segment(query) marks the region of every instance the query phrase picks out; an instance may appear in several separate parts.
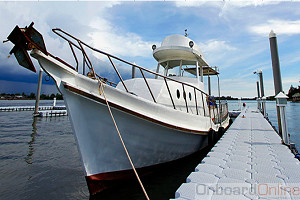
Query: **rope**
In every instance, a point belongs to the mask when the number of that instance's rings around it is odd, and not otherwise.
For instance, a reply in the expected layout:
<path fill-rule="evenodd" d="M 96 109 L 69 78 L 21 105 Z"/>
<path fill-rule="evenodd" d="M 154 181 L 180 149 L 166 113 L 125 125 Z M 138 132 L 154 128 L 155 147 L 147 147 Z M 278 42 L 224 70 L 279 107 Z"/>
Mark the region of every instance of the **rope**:
<path fill-rule="evenodd" d="M 142 189 L 144 193 L 147 200 L 150 200 L 144 187 L 142 183 L 136 170 L 128 152 L 124 142 L 122 138 L 121 133 L 120 133 L 117 125 L 113 115 L 110 107 L 108 102 L 104 91 L 104 87 L 100 79 L 98 79 L 99 83 L 99 94 L 101 95 L 100 87 L 103 95 L 110 114 L 116 129 L 119 136 L 119 137 L 124 149 L 130 163 L 135 174 Z"/>

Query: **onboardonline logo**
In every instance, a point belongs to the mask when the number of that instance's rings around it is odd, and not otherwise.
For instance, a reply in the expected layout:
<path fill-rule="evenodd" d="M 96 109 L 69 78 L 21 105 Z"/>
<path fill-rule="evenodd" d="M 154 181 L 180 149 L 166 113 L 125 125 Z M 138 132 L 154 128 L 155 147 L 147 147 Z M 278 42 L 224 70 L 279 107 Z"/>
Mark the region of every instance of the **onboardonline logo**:
<path fill-rule="evenodd" d="M 208 184 L 197 184 L 196 191 L 196 196 L 203 196 L 218 195 L 223 196 L 223 195 L 227 196 L 235 195 L 240 196 L 238 195 L 249 196 L 258 196 L 266 198 L 281 198 L 281 199 L 293 197 L 300 197 L 300 183 L 289 183 L 288 185 L 277 183 L 256 183 L 252 184 L 243 182 L 239 183 L 230 183 Z"/>

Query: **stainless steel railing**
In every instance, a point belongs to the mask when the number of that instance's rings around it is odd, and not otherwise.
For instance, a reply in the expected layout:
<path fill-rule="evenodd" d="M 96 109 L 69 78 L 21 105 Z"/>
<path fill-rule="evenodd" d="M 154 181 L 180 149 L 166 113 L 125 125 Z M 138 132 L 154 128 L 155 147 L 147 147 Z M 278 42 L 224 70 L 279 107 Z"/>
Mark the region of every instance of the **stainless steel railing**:
<path fill-rule="evenodd" d="M 76 53 L 76 49 L 81 54 L 82 60 L 82 74 L 88 76 L 92 78 L 98 78 L 102 81 L 112 86 L 116 86 L 117 84 L 107 80 L 107 79 L 96 74 L 94 68 L 93 64 L 87 52 L 87 50 L 98 53 L 107 57 L 109 61 L 116 73 L 118 77 L 126 92 L 130 93 L 114 61 L 113 60 L 120 62 L 124 64 L 138 68 L 154 103 L 158 103 L 157 102 L 145 75 L 145 73 L 159 77 L 163 79 L 167 89 L 169 96 L 171 102 L 174 109 L 178 109 L 176 105 L 169 86 L 168 81 L 172 81 L 178 83 L 182 85 L 183 93 L 183 97 L 185 102 L 186 112 L 189 113 L 189 107 L 187 100 L 186 89 L 189 88 L 189 90 L 194 92 L 194 104 L 196 111 L 195 115 L 199 115 L 200 113 L 198 109 L 203 109 L 204 116 L 209 116 L 213 119 L 214 123 L 220 123 L 220 118 L 223 122 L 226 118 L 224 114 L 221 118 L 219 117 L 219 108 L 221 108 L 221 113 L 225 113 L 222 111 L 226 111 L 228 116 L 227 104 L 221 105 L 221 107 L 215 104 L 213 110 L 209 100 L 209 95 L 195 86 L 167 77 L 137 65 L 124 60 L 120 58 L 100 50 L 96 49 L 85 43 L 80 40 L 72 35 L 60 29 L 56 28 L 51 30 L 56 34 L 68 42 L 70 48 L 76 64 L 75 68 L 68 64 L 67 65 L 72 68 L 78 72 L 80 71 L 80 66 L 78 58 L 78 53 Z M 207 101 L 209 109 L 205 111 L 205 100 Z M 201 98 L 202 102 L 202 106 L 197 104 L 200 103 L 199 98 Z M 88 68 L 89 72 L 86 73 L 86 67 Z M 56 57 L 56 58 L 65 63 L 64 61 Z"/>

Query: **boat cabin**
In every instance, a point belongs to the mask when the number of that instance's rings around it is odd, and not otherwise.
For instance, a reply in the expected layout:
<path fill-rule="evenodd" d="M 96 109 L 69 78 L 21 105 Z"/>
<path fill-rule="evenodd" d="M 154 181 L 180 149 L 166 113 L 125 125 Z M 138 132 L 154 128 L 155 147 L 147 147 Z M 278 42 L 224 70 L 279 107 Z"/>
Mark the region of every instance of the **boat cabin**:
<path fill-rule="evenodd" d="M 167 106 L 173 107 L 180 110 L 186 110 L 187 112 L 196 113 L 201 112 L 196 110 L 196 104 L 199 104 L 204 115 L 204 109 L 206 102 L 204 84 L 203 85 L 204 76 L 214 75 L 218 74 L 217 70 L 210 67 L 206 61 L 200 48 L 194 41 L 183 35 L 173 35 L 165 37 L 160 47 L 152 46 L 153 52 L 153 57 L 158 61 L 155 78 L 146 78 L 151 91 L 150 93 L 148 87 L 143 78 L 134 78 L 124 81 L 129 91 L 138 96 L 149 100 L 156 99 L 157 103 Z M 121 89 L 123 88 L 122 84 L 118 84 L 117 88 Z M 203 92 L 196 92 L 194 88 L 195 87 Z M 182 82 L 188 85 L 181 85 Z M 199 99 L 196 102 L 197 94 Z M 160 77 L 158 74 L 164 75 Z M 152 91 L 153 96 L 150 95 Z M 161 74 L 161 68 L 163 69 Z"/>
<path fill-rule="evenodd" d="M 166 37 L 163 41 L 160 47 L 156 48 L 154 44 L 152 48 L 153 50 L 153 54 L 154 58 L 158 61 L 157 70 L 156 72 L 158 73 L 161 66 L 164 68 L 164 76 L 172 76 L 183 77 L 184 71 L 185 71 L 184 66 L 192 66 L 199 72 L 195 74 L 197 79 L 199 79 L 199 75 L 201 76 L 201 80 L 203 83 L 203 78 L 202 67 L 208 65 L 199 46 L 193 41 L 187 37 L 180 35 L 172 35 Z M 174 69 L 178 69 L 176 74 L 168 73 L 170 70 L 174 73 Z"/>

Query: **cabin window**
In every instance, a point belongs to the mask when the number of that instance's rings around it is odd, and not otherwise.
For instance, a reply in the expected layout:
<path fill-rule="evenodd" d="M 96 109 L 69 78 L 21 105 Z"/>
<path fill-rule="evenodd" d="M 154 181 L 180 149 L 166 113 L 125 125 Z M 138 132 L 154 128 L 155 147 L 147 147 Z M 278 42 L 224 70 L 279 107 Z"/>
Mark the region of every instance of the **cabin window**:
<path fill-rule="evenodd" d="M 190 102 L 192 100 L 192 96 L 190 92 L 189 91 L 189 96 Z"/>
<path fill-rule="evenodd" d="M 177 97 L 179 100 L 180 96 L 180 92 L 177 88 Z"/>

